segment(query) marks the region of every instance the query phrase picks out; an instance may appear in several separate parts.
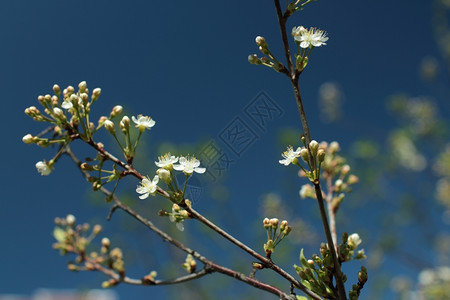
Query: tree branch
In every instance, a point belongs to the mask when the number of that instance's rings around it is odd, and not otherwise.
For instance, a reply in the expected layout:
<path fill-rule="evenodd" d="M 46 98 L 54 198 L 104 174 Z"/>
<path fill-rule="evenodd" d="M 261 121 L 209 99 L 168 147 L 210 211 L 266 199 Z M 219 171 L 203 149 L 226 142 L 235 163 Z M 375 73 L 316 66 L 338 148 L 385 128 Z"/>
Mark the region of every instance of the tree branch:
<path fill-rule="evenodd" d="M 291 75 L 290 79 L 299 112 L 303 130 L 306 140 L 307 146 L 311 142 L 311 135 L 304 108 L 298 83 L 300 73 L 295 71 L 292 61 L 289 44 L 286 31 L 286 22 L 290 14 L 286 13 L 283 15 L 280 2 L 279 0 L 274 0 L 283 44 L 286 58 Z M 339 300 L 347 299 L 343 280 L 341 270 L 336 251 L 331 233 L 327 215 L 324 206 L 321 187 L 318 179 L 314 184 L 317 199 L 321 216 L 322 222 L 327 240 L 333 260 L 335 269 L 336 271 L 334 275 L 338 290 Z M 316 169 L 315 161 L 308 146 L 307 148 L 310 154 L 312 171 Z"/>
<path fill-rule="evenodd" d="M 111 193 L 108 189 L 101 187 L 100 190 L 107 196 L 112 198 L 115 204 L 111 209 L 108 217 L 110 218 L 113 212 L 118 208 L 124 211 L 143 224 L 148 228 L 160 236 L 164 240 L 170 243 L 181 250 L 191 255 L 200 261 L 205 265 L 205 274 L 199 272 L 197 275 L 192 275 L 193 278 L 186 276 L 177 279 L 186 281 L 202 277 L 208 273 L 215 272 L 221 273 L 239 280 L 257 288 L 276 295 L 285 300 L 289 300 L 293 299 L 292 297 L 281 290 L 271 285 L 265 283 L 236 271 L 217 264 L 203 256 L 199 253 L 189 248 L 157 227 L 149 220 L 143 217 L 126 205 L 122 203 L 118 197 Z M 80 168 L 81 162 L 67 145 L 66 152 L 79 168 L 85 178 L 88 179 L 91 177 L 88 173 Z M 131 284 L 138 284 L 136 280 L 129 279 L 121 281 Z M 321 298 L 309 291 L 308 295 L 316 299 L 320 300 Z M 107 275 L 116 276 L 109 271 Z M 166 281 L 168 285 L 170 281 Z M 164 284 L 160 282 L 159 285 Z M 116 275 L 120 277 L 117 273 Z"/>

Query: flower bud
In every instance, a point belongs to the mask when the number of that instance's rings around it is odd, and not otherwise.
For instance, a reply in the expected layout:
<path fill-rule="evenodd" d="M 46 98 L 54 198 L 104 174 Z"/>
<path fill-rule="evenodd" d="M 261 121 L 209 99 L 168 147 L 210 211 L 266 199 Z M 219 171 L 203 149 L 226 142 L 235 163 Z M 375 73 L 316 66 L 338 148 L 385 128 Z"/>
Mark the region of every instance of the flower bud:
<path fill-rule="evenodd" d="M 80 166 L 81 170 L 87 171 L 91 171 L 94 170 L 94 167 L 86 163 L 82 163 Z"/>
<path fill-rule="evenodd" d="M 50 104 L 51 104 L 51 95 L 50 94 L 46 94 L 44 97 L 44 99 L 45 103 Z"/>
<path fill-rule="evenodd" d="M 305 162 L 309 162 L 309 153 L 307 149 L 306 148 L 302 148 L 300 152 L 300 155 Z"/>
<path fill-rule="evenodd" d="M 57 106 L 59 105 L 59 101 L 57 96 L 53 95 L 51 98 L 52 107 L 53 106 Z"/>
<path fill-rule="evenodd" d="M 64 121 L 66 120 L 66 116 L 65 116 L 63 111 L 60 108 L 56 107 L 52 109 L 54 114 L 59 120 Z"/>
<path fill-rule="evenodd" d="M 92 101 L 96 101 L 99 97 L 101 93 L 101 89 L 99 88 L 95 88 L 92 93 L 92 97 L 91 95 Z"/>
<path fill-rule="evenodd" d="M 98 235 L 102 230 L 102 226 L 97 224 L 95 225 L 94 226 L 92 231 L 94 235 Z"/>
<path fill-rule="evenodd" d="M 105 121 L 104 122 L 104 126 L 106 130 L 112 134 L 115 134 L 115 128 L 114 124 L 111 120 L 107 120 Z"/>
<path fill-rule="evenodd" d="M 105 121 L 108 120 L 108 117 L 104 116 L 101 116 L 98 121 L 98 126 L 103 126 Z"/>
<path fill-rule="evenodd" d="M 253 55 L 249 55 L 248 58 L 249 63 L 258 65 L 262 64 L 261 60 L 258 58 L 256 54 L 251 54 Z"/>
<path fill-rule="evenodd" d="M 284 231 L 284 229 L 288 226 L 288 222 L 285 220 L 283 220 L 280 225 L 280 231 Z"/>
<path fill-rule="evenodd" d="M 267 44 L 265 38 L 261 36 L 257 36 L 255 40 L 256 44 L 261 47 L 263 48 L 267 48 Z"/>
<path fill-rule="evenodd" d="M 270 220 L 266 217 L 263 221 L 264 228 L 266 228 L 266 229 L 270 227 L 271 226 L 270 224 Z"/>
<path fill-rule="evenodd" d="M 110 246 L 110 242 L 109 238 L 105 237 L 103 239 L 102 237 L 101 243 L 103 247 L 109 248 Z"/>
<path fill-rule="evenodd" d="M 279 221 L 277 218 L 272 218 L 271 220 L 270 218 L 270 223 L 273 229 L 276 229 L 278 227 Z"/>
<path fill-rule="evenodd" d="M 356 175 L 350 174 L 352 175 L 349 175 L 347 182 L 348 185 L 351 185 L 356 183 L 360 180 L 359 179 Z"/>
<path fill-rule="evenodd" d="M 169 184 L 171 181 L 170 171 L 164 168 L 161 168 L 156 171 L 156 172 L 160 179 L 166 183 L 167 184 Z"/>
<path fill-rule="evenodd" d="M 45 104 L 45 97 L 43 95 L 39 95 L 37 99 L 40 104 L 43 105 Z"/>
<path fill-rule="evenodd" d="M 355 250 L 362 241 L 360 237 L 357 233 L 353 233 L 348 237 L 347 242 L 351 250 Z"/>
<path fill-rule="evenodd" d="M 70 98 L 69 99 L 70 103 L 72 103 L 73 107 L 77 108 L 78 106 L 79 108 L 79 100 L 80 100 L 79 96 L 75 95 L 76 94 L 71 94 Z"/>
<path fill-rule="evenodd" d="M 34 137 L 30 134 L 25 135 L 22 139 L 22 141 L 26 144 L 30 144 L 34 143 Z"/>
<path fill-rule="evenodd" d="M 121 114 L 123 110 L 123 107 L 121 105 L 117 105 L 115 106 L 114 106 L 111 112 L 110 117 L 113 118 Z"/>
<path fill-rule="evenodd" d="M 38 161 L 35 166 L 37 170 L 42 176 L 46 176 L 50 174 L 52 171 L 53 162 L 52 161 L 48 162 L 49 163 L 42 161 Z M 44 141 L 39 141 L 38 144 L 42 142 L 44 143 Z M 42 146 L 47 146 L 43 144 Z"/>
<path fill-rule="evenodd" d="M 340 147 L 338 142 L 334 141 L 329 144 L 330 153 L 331 152 L 333 154 L 338 153 L 336 152 L 340 151 Z"/>
<path fill-rule="evenodd" d="M 299 192 L 300 197 L 303 199 L 308 198 L 315 198 L 315 190 L 313 186 L 309 184 L 304 184 L 301 188 Z"/>
<path fill-rule="evenodd" d="M 73 86 L 68 86 L 65 90 L 67 94 L 67 96 L 71 96 L 74 92 L 75 91 Z"/>
<path fill-rule="evenodd" d="M 86 81 L 81 81 L 83 82 L 80 82 L 78 86 L 79 90 L 80 93 L 84 93 L 87 87 Z"/>
<path fill-rule="evenodd" d="M 326 153 L 324 149 L 323 148 L 319 148 L 317 154 L 318 160 L 319 162 L 323 162 L 325 158 Z"/>
<path fill-rule="evenodd" d="M 350 167 L 348 164 L 346 164 L 342 166 L 341 170 L 341 174 L 344 176 L 348 174 L 351 168 Z"/>
<path fill-rule="evenodd" d="M 73 227 L 75 223 L 76 219 L 74 215 L 70 214 L 69 213 L 66 217 L 66 221 L 69 226 Z"/>
<path fill-rule="evenodd" d="M 80 95 L 80 99 L 81 99 L 83 104 L 85 105 L 83 106 L 86 106 L 89 100 L 89 97 L 87 93 L 81 93 Z"/>
<path fill-rule="evenodd" d="M 52 90 L 53 88 L 54 93 L 59 97 L 61 92 L 61 90 L 59 86 L 60 85 L 54 84 Z"/>
<path fill-rule="evenodd" d="M 120 126 L 122 130 L 122 132 L 124 132 L 128 131 L 128 130 L 130 126 L 130 120 L 128 116 L 124 116 L 120 122 Z"/>
<path fill-rule="evenodd" d="M 309 148 L 311 152 L 314 158 L 316 156 L 319 148 L 319 144 L 316 140 L 312 140 L 309 144 Z"/>

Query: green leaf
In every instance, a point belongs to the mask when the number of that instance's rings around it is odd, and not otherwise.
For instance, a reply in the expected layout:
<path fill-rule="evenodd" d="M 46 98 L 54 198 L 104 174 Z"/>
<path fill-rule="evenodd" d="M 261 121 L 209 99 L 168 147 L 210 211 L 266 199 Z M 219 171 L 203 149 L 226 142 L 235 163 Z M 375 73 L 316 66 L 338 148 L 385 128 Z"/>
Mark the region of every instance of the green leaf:
<path fill-rule="evenodd" d="M 299 266 L 298 267 L 295 263 L 293 266 L 297 272 L 299 272 L 303 270 L 303 268 Z"/>
<path fill-rule="evenodd" d="M 296 295 L 297 300 L 306 300 L 311 299 L 304 296 L 302 296 Z"/>
<path fill-rule="evenodd" d="M 303 253 L 303 249 L 304 251 L 303 247 L 301 250 L 300 257 L 300 261 L 305 268 L 310 268 L 308 263 Z"/>
<path fill-rule="evenodd" d="M 63 243 L 66 237 L 66 231 L 59 227 L 55 227 L 54 231 L 53 232 L 53 236 L 58 242 Z"/>
<path fill-rule="evenodd" d="M 310 282 L 307 280 L 301 280 L 302 285 L 304 285 L 307 289 L 311 290 L 312 287 Z"/>

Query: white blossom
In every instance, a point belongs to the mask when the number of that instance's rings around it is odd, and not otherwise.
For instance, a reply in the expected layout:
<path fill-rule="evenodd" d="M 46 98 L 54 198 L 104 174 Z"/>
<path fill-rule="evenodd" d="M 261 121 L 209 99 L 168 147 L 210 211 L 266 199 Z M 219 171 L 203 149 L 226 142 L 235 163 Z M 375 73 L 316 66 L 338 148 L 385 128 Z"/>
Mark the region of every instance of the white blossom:
<path fill-rule="evenodd" d="M 354 233 L 348 237 L 348 238 L 347 242 L 351 249 L 352 250 L 354 250 L 361 244 L 362 240 L 359 235 L 360 234 Z"/>
<path fill-rule="evenodd" d="M 284 159 L 280 160 L 279 159 L 279 163 L 284 165 L 287 166 L 292 163 L 294 163 L 293 164 L 297 162 L 297 157 L 301 156 L 300 155 L 301 148 L 299 147 L 294 151 L 292 146 L 288 146 L 286 151 L 281 154 Z"/>
<path fill-rule="evenodd" d="M 136 188 L 136 192 L 143 195 L 139 196 L 140 199 L 144 199 L 148 198 L 150 194 L 154 195 L 156 192 L 157 188 L 157 184 L 159 180 L 159 176 L 157 175 L 156 174 L 152 181 L 150 181 L 149 177 L 144 177 L 141 182 L 141 185 Z"/>
<path fill-rule="evenodd" d="M 170 152 L 163 155 L 164 156 L 159 156 L 158 159 L 159 161 L 154 163 L 160 168 L 167 168 L 171 169 L 174 163 L 178 162 L 178 157 L 173 156 Z"/>
<path fill-rule="evenodd" d="M 308 30 L 301 26 L 299 27 L 294 27 L 292 31 L 293 36 L 295 41 L 298 42 L 301 48 L 306 48 L 319 47 L 326 44 L 325 42 L 329 39 L 326 32 L 322 30 L 312 27 Z"/>
<path fill-rule="evenodd" d="M 144 116 L 140 114 L 137 117 L 137 118 L 133 116 L 132 117 L 133 122 L 135 123 L 137 128 L 139 128 L 140 133 L 145 131 L 145 129 L 149 129 L 155 125 L 155 121 L 150 117 L 148 116 Z"/>
<path fill-rule="evenodd" d="M 40 162 L 37 162 L 35 166 L 36 166 L 37 170 L 42 176 L 46 176 L 50 174 L 52 171 L 52 166 L 51 166 L 47 163 L 43 161 L 38 161 Z"/>
<path fill-rule="evenodd" d="M 194 171 L 197 173 L 201 174 L 205 172 L 207 168 L 201 168 L 199 167 L 200 163 L 200 161 L 194 157 L 185 157 L 181 156 L 179 159 L 179 164 L 175 165 L 173 165 L 173 168 L 178 171 L 182 171 L 187 175 L 191 175 Z"/>

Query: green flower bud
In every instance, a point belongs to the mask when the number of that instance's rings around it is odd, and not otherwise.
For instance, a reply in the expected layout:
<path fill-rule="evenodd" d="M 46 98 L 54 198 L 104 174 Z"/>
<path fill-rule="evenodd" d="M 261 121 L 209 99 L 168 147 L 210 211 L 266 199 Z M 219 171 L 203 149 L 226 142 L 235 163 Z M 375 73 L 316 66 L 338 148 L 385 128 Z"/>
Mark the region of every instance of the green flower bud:
<path fill-rule="evenodd" d="M 319 162 L 323 162 L 325 158 L 326 153 L 324 149 L 320 148 L 319 147 L 317 154 L 318 160 Z"/>
<path fill-rule="evenodd" d="M 300 155 L 305 162 L 309 162 L 309 153 L 307 149 L 305 148 L 303 148 L 302 150 L 301 148 Z"/>

